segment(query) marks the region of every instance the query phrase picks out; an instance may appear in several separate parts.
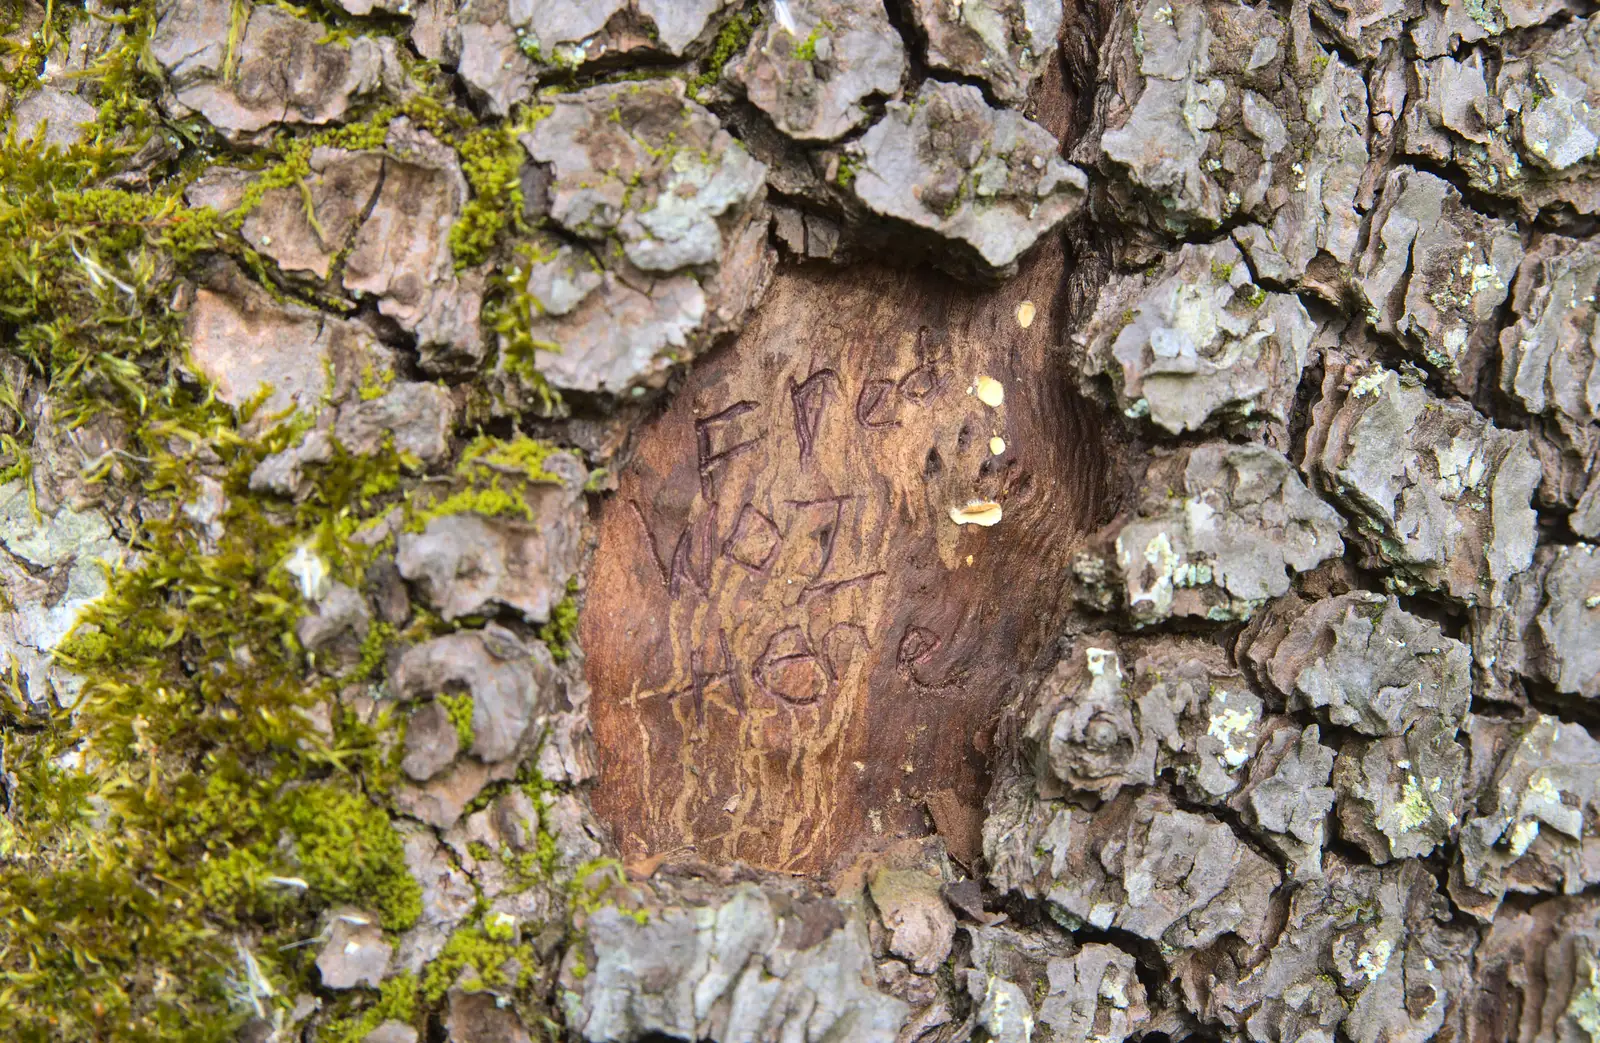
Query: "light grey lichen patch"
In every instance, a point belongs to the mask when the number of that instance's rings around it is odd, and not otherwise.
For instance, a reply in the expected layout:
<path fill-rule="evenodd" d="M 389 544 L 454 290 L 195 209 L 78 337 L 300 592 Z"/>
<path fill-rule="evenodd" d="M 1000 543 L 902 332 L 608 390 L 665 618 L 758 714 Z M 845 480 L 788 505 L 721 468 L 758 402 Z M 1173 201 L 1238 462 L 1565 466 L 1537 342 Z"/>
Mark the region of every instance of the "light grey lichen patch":
<path fill-rule="evenodd" d="M 521 137 L 531 159 L 551 169 L 549 216 L 570 232 L 596 241 L 616 236 L 630 262 L 643 271 L 670 272 L 689 266 L 714 265 L 724 248 L 723 219 L 731 220 L 761 196 L 765 167 L 726 132 L 710 112 L 685 97 L 680 83 L 665 81 L 600 86 L 553 97 L 552 112 Z"/>
<path fill-rule="evenodd" d="M 619 271 L 606 270 L 599 285 L 565 316 L 542 316 L 529 325 L 536 346 L 534 365 L 541 376 L 559 388 L 619 393 L 635 386 L 660 385 L 674 364 L 691 358 L 704 339 L 698 335 L 707 318 L 708 304 L 700 284 L 688 274 L 655 279 L 626 269 Z M 501 372 L 514 381 L 518 376 L 502 352 Z"/>
<path fill-rule="evenodd" d="M 580 69 L 631 60 L 685 57 L 705 50 L 731 0 L 587 0 L 581 4 L 563 0 L 534 0 L 511 3 L 501 0 L 435 0 L 416 0 L 412 41 L 424 58 L 454 66 L 465 85 L 497 116 L 507 116 L 516 104 L 530 100 L 541 78 L 568 77 Z"/>
<path fill-rule="evenodd" d="M 1600 291 L 1600 247 L 1592 241 L 1549 235 L 1538 240 L 1522 263 L 1511 297 L 1515 321 L 1500 333 L 1500 388 L 1532 416 L 1533 445 L 1544 467 L 1539 499 L 1545 504 L 1573 508 L 1568 525 L 1582 537 L 1600 536 L 1600 485 L 1592 480 L 1600 453 L 1600 308 L 1595 304 Z"/>
<path fill-rule="evenodd" d="M 1461 45 L 1495 38 L 1518 29 L 1526 29 L 1549 23 L 1562 12 L 1581 13 L 1581 8 L 1570 0 L 1445 0 L 1422 5 L 1419 17 L 1409 26 L 1409 34 L 1418 55 L 1427 60 L 1461 52 Z"/>
<path fill-rule="evenodd" d="M 589 915 L 581 942 L 569 949 L 560 975 L 567 1025 L 584 1040 L 627 1042 L 657 1035 L 731 1043 L 770 1034 L 775 1038 L 847 1039 L 864 1043 L 892 1043 L 910 1011 L 906 1004 L 865 984 L 874 978 L 872 951 L 861 912 L 847 903 L 770 893 L 750 882 L 726 887 L 704 887 L 640 918 L 609 904 Z"/>
<path fill-rule="evenodd" d="M 1453 839 L 1461 809 L 1462 779 L 1467 755 L 1455 739 L 1456 721 L 1438 716 L 1426 716 L 1401 737 L 1349 742 L 1341 749 L 1331 782 L 1338 795 L 1338 813 L 1341 835 L 1365 851 L 1378 865 L 1396 859 L 1424 856 Z"/>
<path fill-rule="evenodd" d="M 1122 8 L 1102 49 L 1101 75 L 1104 133 L 1080 146 L 1073 158 L 1099 167 L 1108 177 L 1102 184 L 1113 215 L 1127 224 L 1147 228 L 1161 237 L 1200 234 L 1229 222 L 1252 223 L 1238 238 L 1263 273 L 1278 281 L 1297 282 L 1313 268 L 1340 267 L 1350 262 L 1360 231 L 1355 199 L 1367 158 L 1368 95 L 1360 73 L 1320 46 L 1306 29 L 1295 30 L 1268 4 L 1250 6 L 1186 0 L 1149 0 Z M 1307 282 L 1337 296 L 1336 280 L 1320 269 Z"/>
<path fill-rule="evenodd" d="M 1600 697 L 1600 559 L 1594 546 L 1586 544 L 1548 548 L 1550 562 L 1543 579 L 1544 601 L 1536 620 L 1543 653 L 1540 672 L 1560 691 L 1590 698 Z"/>
<path fill-rule="evenodd" d="M 1505 300 L 1524 253 L 1516 227 L 1469 208 L 1453 185 L 1434 175 L 1402 167 L 1389 173 L 1372 217 L 1373 234 L 1356 266 L 1354 285 L 1370 323 L 1379 331 L 1397 336 L 1412 354 L 1464 392 L 1470 393 L 1496 337 L 1497 312 Z"/>
<path fill-rule="evenodd" d="M 1109 375 L 1118 409 L 1175 435 L 1220 426 L 1236 428 L 1271 420 L 1286 425 L 1315 329 L 1303 305 L 1293 295 L 1270 293 L 1254 285 L 1242 255 L 1231 242 L 1185 246 L 1150 272 L 1113 277 L 1099 294 L 1093 317 L 1075 338 L 1085 351 L 1081 369 L 1090 376 Z"/>
<path fill-rule="evenodd" d="M 394 674 L 394 694 L 404 702 L 431 700 L 441 693 L 470 695 L 472 742 L 460 745 L 447 716 L 434 709 L 417 721 L 424 734 L 408 741 L 407 757 L 414 770 L 411 775 L 428 781 L 398 786 L 395 795 L 397 808 L 442 830 L 451 827 L 467 805 L 489 782 L 514 777 L 522 760 L 535 752 L 563 699 L 561 684 L 547 648 L 538 641 L 525 641 L 500 625 L 491 624 L 480 630 L 460 631 L 413 646 L 402 656 Z"/>
<path fill-rule="evenodd" d="M 996 1043 L 1027 1043 L 1045 1036 L 1059 1043 L 1119 1043 L 1166 1024 L 1171 1015 L 1147 990 L 1133 955 L 1114 945 L 1092 942 L 1080 945 L 1063 931 L 1031 929 L 1004 924 L 992 926 L 968 926 L 964 932 L 970 942 L 970 968 L 956 973 L 965 977 L 966 991 L 976 1009 L 974 1023 Z"/>
<path fill-rule="evenodd" d="M 398 380 L 380 393 L 344 403 L 337 413 L 333 430 L 334 438 L 348 451 L 363 455 L 376 455 L 386 444 L 400 454 L 412 456 L 426 464 L 439 463 L 447 454 L 454 409 L 449 393 L 440 385 Z"/>
<path fill-rule="evenodd" d="M 551 609 L 564 595 L 566 583 L 579 567 L 582 520 L 581 498 L 588 471 L 570 454 L 552 454 L 543 464 L 554 480 L 523 485 L 510 473 L 506 478 L 507 485 L 519 489 L 528 508 L 527 515 L 487 516 L 470 512 L 444 514 L 431 518 L 420 533 L 402 533 L 398 539 L 396 563 L 401 575 L 415 584 L 420 595 L 447 620 L 490 614 L 501 608 L 514 610 L 530 623 L 547 621 Z"/>
<path fill-rule="evenodd" d="M 1466 711 L 1471 693 L 1470 658 L 1467 646 L 1443 633 L 1437 624 L 1404 610 L 1393 596 L 1358 591 L 1309 603 L 1290 598 L 1276 604 L 1241 637 L 1237 654 L 1252 667 L 1257 676 L 1286 697 L 1290 710 L 1316 710 L 1331 724 L 1371 736 L 1400 736 L 1426 717 L 1437 717 L 1456 726 Z"/>
<path fill-rule="evenodd" d="M 1374 739 L 1347 741 L 1340 750 L 1331 778 L 1342 836 L 1363 849 L 1374 862 L 1422 856 L 1453 839 L 1461 808 L 1465 753 L 1455 739 L 1473 693 L 1468 646 L 1445 635 L 1436 624 L 1404 610 L 1395 598 L 1356 591 L 1311 603 L 1285 598 L 1259 617 L 1241 638 L 1235 652 L 1260 678 L 1283 694 L 1290 710 L 1314 710 L 1330 724 Z"/>
<path fill-rule="evenodd" d="M 1443 901 L 1432 876 L 1414 859 L 1383 867 L 1354 864 L 1333 856 L 1323 877 L 1295 890 L 1289 898 L 1286 920 L 1273 945 L 1242 953 L 1229 980 L 1218 979 L 1203 1004 L 1202 1015 L 1221 1023 L 1237 1038 L 1258 1043 L 1290 1039 L 1348 1039 L 1362 1043 L 1432 1039 L 1444 1023 L 1457 988 L 1465 983 L 1466 970 L 1457 964 L 1469 947 L 1463 930 L 1440 923 L 1436 915 Z"/>
<path fill-rule="evenodd" d="M 1343 553 L 1342 522 L 1335 511 L 1308 490 L 1281 454 L 1264 447 L 1211 443 L 1178 451 L 1154 461 L 1147 473 L 1139 500 L 1093 537 L 1072 563 L 1078 599 L 1095 610 L 1126 613 L 1137 626 L 1179 617 L 1225 621 L 1247 618 L 1269 599 L 1288 593 L 1290 576 Z"/>
<path fill-rule="evenodd" d="M 53 689 L 64 702 L 77 688 L 77 680 L 52 660 L 52 652 L 75 625 L 79 611 L 105 594 L 108 588 L 102 562 L 108 566 L 122 563 L 127 552 L 101 511 L 85 506 L 38 504 L 37 494 L 29 486 L 30 475 L 0 484 L 0 610 L 0 660 L 14 680 L 26 686 L 15 694 L 45 707 Z"/>
<path fill-rule="evenodd" d="M 869 115 L 867 101 L 897 96 L 908 67 L 904 46 L 882 3 L 871 0 L 770 0 L 762 5 L 762 22 L 741 57 L 727 68 L 726 75 L 741 88 L 748 100 L 768 117 L 780 132 L 798 141 L 833 141 L 865 123 Z"/>
<path fill-rule="evenodd" d="M 1007 105 L 1020 105 L 1026 101 L 1029 84 L 1039 75 L 1056 42 L 1062 19 L 1061 6 L 1042 0 L 972 0 L 954 5 L 943 0 L 913 0 L 909 10 L 918 32 L 926 41 L 925 57 L 930 66 L 986 83 L 995 98 Z"/>
<path fill-rule="evenodd" d="M 1321 743 L 1318 725 L 1301 726 L 1290 718 L 1278 716 L 1262 722 L 1256 754 L 1248 765 L 1244 782 L 1228 803 L 1265 844 L 1284 859 L 1288 877 L 1298 881 L 1322 874 L 1322 850 L 1327 837 L 1327 816 L 1336 799 L 1329 782 L 1335 761 L 1334 751 Z"/>
<path fill-rule="evenodd" d="M 1384 44 L 1398 41 L 1409 24 L 1414 22 L 1429 6 L 1422 0 L 1311 0 L 1310 9 L 1316 20 L 1342 44 L 1366 61 L 1378 57 Z"/>
<path fill-rule="evenodd" d="M 1042 795 L 1089 794 L 1108 800 L 1126 786 L 1150 786 L 1163 774 L 1178 780 L 1194 801 L 1218 804 L 1238 786 L 1256 749 L 1264 718 L 1262 702 L 1242 675 L 1228 665 L 1220 648 L 1208 642 L 1162 639 L 1153 642 L 1098 635 L 1080 638 L 1040 687 L 1023 733 L 1024 747 L 1032 753 Z"/>
<path fill-rule="evenodd" d="M 270 4 L 245 4 L 236 50 L 229 50 L 235 6 L 227 0 L 165 0 L 159 6 L 148 53 L 167 75 L 167 106 L 176 117 L 198 114 L 230 140 L 245 141 L 277 124 L 325 124 L 342 120 L 357 102 L 399 82 L 402 74 L 395 41 L 389 37 L 361 35 L 342 43 L 328 39 L 328 27 Z"/>
<path fill-rule="evenodd" d="M 1503 605 L 1474 613 L 1470 630 L 1475 655 L 1489 697 L 1524 704 L 1526 682 L 1552 686 L 1558 692 L 1590 699 L 1600 697 L 1600 552 L 1588 543 L 1565 546 L 1543 546 L 1537 552 L 1532 568 L 1514 579 Z"/>
<path fill-rule="evenodd" d="M 1286 284 L 1300 284 L 1333 301 L 1341 298 L 1341 278 L 1355 259 L 1361 233 L 1360 189 L 1370 159 L 1367 138 L 1369 115 L 1368 89 L 1360 73 L 1332 54 L 1313 57 L 1310 78 L 1298 91 L 1303 121 L 1285 125 L 1285 133 L 1304 138 L 1296 150 L 1292 145 L 1274 154 L 1262 207 L 1251 214 L 1259 222 L 1238 228 L 1233 236 L 1249 257 L 1258 277 Z M 1278 115 L 1248 93 L 1241 111 L 1245 129 L 1265 150 L 1277 141 Z"/>
<path fill-rule="evenodd" d="M 1520 722 L 1482 722 L 1481 735 L 1474 734 L 1473 757 L 1493 766 L 1487 771 L 1460 831 L 1460 861 L 1451 874 L 1450 893 L 1457 905 L 1483 921 L 1492 918 L 1506 891 L 1576 893 L 1600 881 L 1591 852 L 1596 842 L 1595 822 L 1600 812 L 1600 745 L 1581 727 L 1541 713 Z"/>
<path fill-rule="evenodd" d="M 1009 820 L 1010 809 L 997 808 L 985 824 L 985 853 L 991 863 L 990 880 L 996 887 L 1047 900 L 1053 915 L 1070 929 L 1085 924 L 1098 930 L 1118 929 L 1178 950 L 1200 950 L 1228 934 L 1248 945 L 1261 945 L 1268 937 L 1268 899 L 1281 882 L 1281 872 L 1217 819 L 1176 808 L 1167 796 L 1157 791 L 1127 792 L 1091 811 L 1059 802 L 1042 802 L 1022 821 Z M 1021 858 L 1006 853 L 1026 850 Z"/>
<path fill-rule="evenodd" d="M 1085 198 L 1086 179 L 1081 171 L 1059 159 L 1057 141 L 1045 130 L 1016 112 L 991 108 L 977 88 L 927 81 L 911 104 L 891 102 L 884 117 L 855 146 L 860 158 L 853 184 L 854 195 L 874 214 L 908 223 L 950 241 L 964 262 L 986 275 L 1006 274 L 1037 240 L 1076 211 Z"/>
<path fill-rule="evenodd" d="M 765 241 L 766 217 L 760 206 L 766 169 L 703 108 L 685 97 L 681 81 L 668 80 L 606 85 L 554 97 L 552 112 L 521 137 L 532 161 L 549 166 L 549 217 L 564 230 L 593 244 L 592 252 L 553 239 L 543 242 L 513 277 L 526 280 L 532 367 L 555 387 L 618 394 L 638 385 L 661 385 L 672 365 L 688 360 L 717 333 L 737 326 L 764 289 L 771 270 L 772 251 Z M 509 354 L 503 341 L 498 372 L 514 405 L 516 388 L 532 372 Z"/>
<path fill-rule="evenodd" d="M 1037 1022 L 1050 1031 L 1057 1043 L 1121 1043 L 1139 1033 L 1151 1017 L 1144 985 L 1137 975 L 1137 963 L 1131 954 L 1113 945 L 1089 943 L 1073 956 L 1052 958 L 1047 965 L 1046 991 L 1038 1007 Z"/>
<path fill-rule="evenodd" d="M 1413 63 L 1416 86 L 1406 106 L 1401 140 L 1404 152 L 1463 169 L 1474 189 L 1504 197 L 1528 216 L 1564 203 L 1583 215 L 1600 212 L 1600 166 L 1600 15 L 1509 36 L 1503 60 L 1487 61 L 1480 50 L 1459 58 L 1446 55 Z M 1428 51 L 1438 51 L 1446 44 L 1420 39 Z"/>
<path fill-rule="evenodd" d="M 43 86 L 28 93 L 12 105 L 10 116 L 10 129 L 18 143 L 35 143 L 40 146 L 67 149 L 85 138 L 85 125 L 94 123 L 97 113 L 95 107 L 77 95 L 55 86 Z"/>
<path fill-rule="evenodd" d="M 1420 588 L 1436 590 L 1465 605 L 1499 603 L 1509 580 L 1531 564 L 1537 532 L 1532 500 L 1541 470 L 1526 432 L 1500 429 L 1464 402 L 1435 398 L 1415 379 L 1374 365 L 1350 361 L 1332 350 L 1327 355 L 1322 399 L 1315 405 L 1304 457 L 1307 469 L 1350 518 L 1372 565 L 1389 569 L 1393 585 L 1403 592 Z"/>

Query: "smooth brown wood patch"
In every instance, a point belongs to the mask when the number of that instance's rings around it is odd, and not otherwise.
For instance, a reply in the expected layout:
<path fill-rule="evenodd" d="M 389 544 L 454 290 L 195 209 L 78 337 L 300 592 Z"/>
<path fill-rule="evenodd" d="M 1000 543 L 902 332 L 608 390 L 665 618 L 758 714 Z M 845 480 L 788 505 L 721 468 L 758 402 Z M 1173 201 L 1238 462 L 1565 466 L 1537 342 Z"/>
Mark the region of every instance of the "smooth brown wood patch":
<path fill-rule="evenodd" d="M 1058 619 L 1062 570 L 1095 505 L 1101 461 L 1088 412 L 1053 367 L 1051 317 L 1062 270 L 1053 247 L 1000 290 L 977 292 L 935 275 L 875 269 L 782 272 L 753 325 L 719 354 L 698 364 L 665 413 L 648 424 L 604 509 L 581 623 L 601 772 L 592 800 L 629 860 L 687 848 L 706 861 L 738 861 L 794 872 L 823 872 L 856 849 L 930 832 L 932 814 L 954 822 L 981 805 L 988 782 L 986 761 L 998 706 Z M 973 501 L 998 502 L 1003 518 L 991 527 L 954 523 L 949 512 Z M 998 381 L 1005 398 L 996 406 L 979 400 L 980 377 Z M 1037 311 L 1025 330 L 1017 314 L 1024 299 Z"/>

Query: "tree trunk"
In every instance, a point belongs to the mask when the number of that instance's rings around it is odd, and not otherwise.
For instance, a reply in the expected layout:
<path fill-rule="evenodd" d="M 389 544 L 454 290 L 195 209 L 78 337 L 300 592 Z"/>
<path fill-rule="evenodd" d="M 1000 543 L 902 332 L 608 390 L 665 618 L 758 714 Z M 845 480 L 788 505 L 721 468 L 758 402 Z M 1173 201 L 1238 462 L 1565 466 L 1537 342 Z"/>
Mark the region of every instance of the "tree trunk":
<path fill-rule="evenodd" d="M 19 4 L 0 18 L 0 371 L 0 634 L 9 667 L 0 727 L 0 1034 L 21 1040 L 594 1041 L 1576 1040 L 1600 1035 L 1600 751 L 1595 393 L 1600 19 L 1571 4 L 1483 12 L 1427 0 L 1361 11 L 1330 2 L 907 0 L 599 0 L 528 7 L 494 0 L 326 0 L 311 7 L 200 0 Z"/>

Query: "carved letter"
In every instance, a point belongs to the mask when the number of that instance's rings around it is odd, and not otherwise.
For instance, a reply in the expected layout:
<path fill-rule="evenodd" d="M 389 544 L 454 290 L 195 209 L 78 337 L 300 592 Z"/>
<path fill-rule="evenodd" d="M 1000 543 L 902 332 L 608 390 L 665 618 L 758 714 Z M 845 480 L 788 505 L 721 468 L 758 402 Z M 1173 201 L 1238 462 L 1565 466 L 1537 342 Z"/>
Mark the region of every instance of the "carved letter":
<path fill-rule="evenodd" d="M 808 705 L 816 702 L 831 684 L 826 667 L 820 663 L 804 631 L 798 626 L 788 626 L 773 634 L 752 670 L 752 678 L 759 689 L 767 695 L 794 705 Z"/>
<path fill-rule="evenodd" d="M 899 427 L 900 423 L 896 416 L 895 399 L 895 381 L 875 377 L 865 382 L 858 397 L 855 409 L 855 417 L 859 425 L 866 430 L 888 429 Z"/>
<path fill-rule="evenodd" d="M 827 401 L 840 384 L 838 373 L 831 369 L 822 369 L 812 374 L 798 384 L 791 379 L 789 383 L 791 400 L 794 410 L 794 425 L 800 460 L 804 465 L 811 457 Z"/>
<path fill-rule="evenodd" d="M 752 572 L 761 575 L 770 571 L 780 549 L 781 535 L 776 524 L 761 511 L 746 502 L 738 516 L 733 530 L 723 544 L 722 552 Z"/>
<path fill-rule="evenodd" d="M 695 421 L 698 461 L 703 496 L 708 500 L 713 498 L 713 478 L 716 471 L 734 458 L 755 448 L 764 436 L 764 432 L 759 432 L 752 437 L 721 447 L 717 446 L 715 439 L 718 429 L 757 409 L 757 403 L 747 400 L 738 402 L 710 416 Z"/>

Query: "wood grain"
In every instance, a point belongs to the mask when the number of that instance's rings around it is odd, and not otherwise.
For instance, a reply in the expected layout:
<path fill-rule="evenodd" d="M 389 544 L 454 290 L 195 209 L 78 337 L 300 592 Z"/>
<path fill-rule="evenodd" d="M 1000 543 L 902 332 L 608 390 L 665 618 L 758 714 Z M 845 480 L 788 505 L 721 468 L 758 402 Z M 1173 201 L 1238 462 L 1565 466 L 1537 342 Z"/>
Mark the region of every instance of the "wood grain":
<path fill-rule="evenodd" d="M 665 413 L 648 424 L 603 511 L 581 626 L 601 768 L 593 803 L 630 861 L 682 847 L 709 861 L 739 861 L 794 872 L 823 872 L 857 849 L 932 831 L 927 803 L 981 805 L 996 709 L 1057 619 L 1062 570 L 1098 499 L 1099 454 L 1088 408 L 1069 393 L 1051 347 L 1061 254 L 1052 244 L 1002 289 L 977 292 L 934 274 L 876 269 L 783 271 L 753 325 L 719 354 L 698 364 Z M 953 523 L 949 510 L 973 500 L 999 502 L 1003 520 L 988 528 Z M 973 393 L 980 375 L 999 381 L 1006 394 L 997 408 Z M 1038 312 L 1026 330 L 1016 316 L 1024 299 Z"/>

